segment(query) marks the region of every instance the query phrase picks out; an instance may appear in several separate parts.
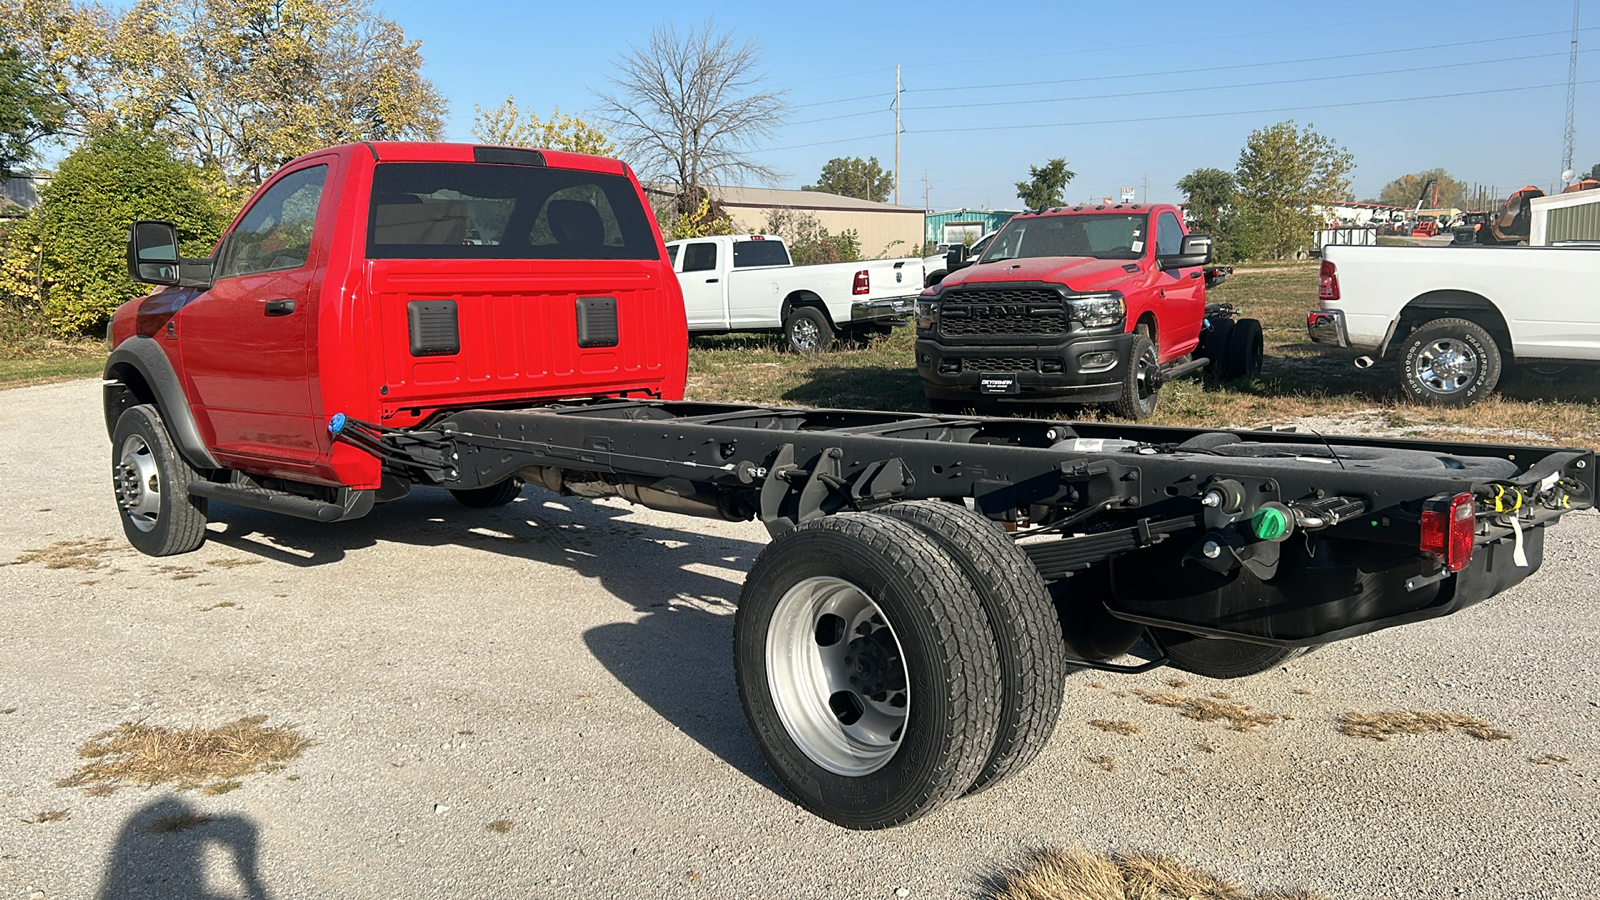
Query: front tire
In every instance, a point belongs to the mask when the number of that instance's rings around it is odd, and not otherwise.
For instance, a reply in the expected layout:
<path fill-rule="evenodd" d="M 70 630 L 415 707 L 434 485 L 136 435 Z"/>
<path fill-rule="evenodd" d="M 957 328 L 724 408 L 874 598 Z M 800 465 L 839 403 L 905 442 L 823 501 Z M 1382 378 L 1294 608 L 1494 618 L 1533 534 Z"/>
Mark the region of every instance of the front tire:
<path fill-rule="evenodd" d="M 1117 416 L 1134 421 L 1144 420 L 1155 412 L 1159 389 L 1156 385 L 1160 367 L 1156 347 L 1143 330 L 1135 332 L 1123 380 L 1121 397 L 1114 403 L 1113 410 Z"/>
<path fill-rule="evenodd" d="M 194 551 L 204 543 L 208 506 L 206 498 L 191 496 L 188 487 L 200 476 L 177 451 L 156 408 L 147 404 L 130 407 L 120 415 L 112 434 L 112 469 L 113 485 L 124 532 L 130 544 L 147 556 L 162 557 Z"/>
<path fill-rule="evenodd" d="M 1503 362 L 1500 350 L 1486 330 L 1471 320 L 1450 317 L 1433 320 L 1412 332 L 1403 345 L 1401 356 L 1401 383 L 1407 394 L 1415 401 L 1445 406 L 1468 406 L 1491 393 L 1501 377 Z"/>
<path fill-rule="evenodd" d="M 783 326 L 787 347 L 795 352 L 805 355 L 819 354 L 829 349 L 835 341 L 835 333 L 825 313 L 815 307 L 800 306 L 792 309 Z"/>
<path fill-rule="evenodd" d="M 1000 710 L 998 658 L 985 613 L 969 582 L 933 540 L 912 526 L 874 514 L 842 514 L 815 520 L 775 539 L 758 557 L 747 578 L 735 618 L 735 673 L 741 702 L 759 750 L 779 779 L 809 811 L 842 826 L 855 829 L 887 828 L 915 819 L 964 793 L 976 780 L 994 745 Z"/>
<path fill-rule="evenodd" d="M 875 510 L 877 514 L 909 523 L 933 539 L 953 559 L 975 589 L 989 621 L 998 652 L 1001 690 L 999 726 L 995 746 L 967 794 L 983 791 L 1033 762 L 1054 731 L 1061 706 L 1066 667 L 1061 627 L 1045 583 L 1025 553 L 988 518 L 961 505 L 936 500 L 893 503 Z"/>

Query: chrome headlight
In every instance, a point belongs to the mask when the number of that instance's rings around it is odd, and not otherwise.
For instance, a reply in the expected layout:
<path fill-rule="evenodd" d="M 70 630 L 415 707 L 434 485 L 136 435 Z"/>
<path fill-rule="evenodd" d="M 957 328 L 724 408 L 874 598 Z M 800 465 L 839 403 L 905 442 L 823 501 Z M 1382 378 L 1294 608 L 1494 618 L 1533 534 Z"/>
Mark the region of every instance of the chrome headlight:
<path fill-rule="evenodd" d="M 933 328 L 934 312 L 937 307 L 937 301 L 922 299 L 918 299 L 915 304 L 914 313 L 916 327 L 922 329 L 929 329 Z"/>
<path fill-rule="evenodd" d="M 1125 322 L 1126 309 L 1124 299 L 1120 293 L 1114 291 L 1102 294 L 1083 295 L 1067 298 L 1070 319 L 1087 327 L 1120 326 Z"/>

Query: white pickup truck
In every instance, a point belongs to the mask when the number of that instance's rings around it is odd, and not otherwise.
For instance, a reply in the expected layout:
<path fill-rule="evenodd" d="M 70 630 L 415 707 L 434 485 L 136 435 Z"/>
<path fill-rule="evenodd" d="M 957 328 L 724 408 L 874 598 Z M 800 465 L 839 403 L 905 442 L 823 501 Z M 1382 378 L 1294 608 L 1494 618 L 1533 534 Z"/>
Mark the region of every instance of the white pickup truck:
<path fill-rule="evenodd" d="M 1525 365 L 1537 372 L 1552 373 L 1567 365 L 1600 363 L 1600 248 L 1492 247 L 1386 247 L 1330 246 L 1323 248 L 1319 292 L 1320 308 L 1308 314 L 1310 340 L 1365 352 L 1355 363 L 1364 368 L 1379 360 L 1398 360 L 1401 382 L 1409 396 L 1426 402 L 1463 407 L 1491 393 L 1508 365 Z"/>
<path fill-rule="evenodd" d="M 923 265 L 918 258 L 888 259 L 794 266 L 782 238 L 765 235 L 731 235 L 673 241 L 666 246 L 683 293 L 689 332 L 694 333 L 774 330 L 781 328 L 791 349 L 809 354 L 826 350 L 837 337 L 864 338 L 875 333 L 888 333 L 892 326 L 906 321 L 923 286 Z"/>

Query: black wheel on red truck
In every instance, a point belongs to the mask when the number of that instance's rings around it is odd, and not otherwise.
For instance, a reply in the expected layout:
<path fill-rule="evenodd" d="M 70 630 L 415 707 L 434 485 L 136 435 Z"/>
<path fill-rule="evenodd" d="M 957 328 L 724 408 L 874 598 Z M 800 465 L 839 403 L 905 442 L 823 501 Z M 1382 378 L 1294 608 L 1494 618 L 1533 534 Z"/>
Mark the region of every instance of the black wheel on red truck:
<path fill-rule="evenodd" d="M 1261 373 L 1264 355 L 1263 331 L 1260 322 L 1254 319 L 1240 319 L 1235 321 L 1228 335 L 1224 354 L 1223 378 L 1230 380 L 1258 377 Z"/>
<path fill-rule="evenodd" d="M 1230 679 L 1250 676 L 1267 671 L 1303 652 L 1299 649 L 1269 646 L 1228 639 L 1211 638 L 1180 631 L 1156 628 L 1152 629 L 1165 648 L 1172 666 L 1185 672 L 1216 679 Z"/>
<path fill-rule="evenodd" d="M 197 549 L 204 543 L 208 509 L 207 499 L 190 495 L 189 485 L 201 477 L 178 452 L 156 407 L 146 404 L 127 408 L 118 419 L 112 435 L 112 479 L 121 521 L 127 540 L 143 554 L 159 557 L 180 554 Z"/>
<path fill-rule="evenodd" d="M 1401 347 L 1400 363 L 1401 382 L 1408 396 L 1416 401 L 1447 406 L 1467 406 L 1487 396 L 1499 382 L 1503 366 L 1502 354 L 1491 335 L 1477 323 L 1462 318 L 1446 317 L 1428 322 L 1408 335 Z"/>
<path fill-rule="evenodd" d="M 841 826 L 857 829 L 887 828 L 915 819 L 962 795 L 976 781 L 994 746 L 1000 713 L 1000 672 L 995 643 L 982 604 L 960 569 L 927 534 L 905 523 L 876 514 L 841 514 L 811 521 L 775 539 L 757 558 L 746 580 L 735 618 L 735 676 L 743 708 L 759 749 L 778 778 L 808 810 Z"/>
<path fill-rule="evenodd" d="M 1146 419 L 1154 413 L 1158 399 L 1160 366 L 1155 345 L 1141 328 L 1134 333 L 1124 376 L 1121 395 L 1113 406 L 1113 411 L 1120 417 L 1135 421 Z"/>
<path fill-rule="evenodd" d="M 789 313 L 783 324 L 786 346 L 793 351 L 802 354 L 816 354 L 828 350 L 834 342 L 835 336 L 832 325 L 823 311 L 811 306 L 796 306 Z"/>
<path fill-rule="evenodd" d="M 929 536 L 953 559 L 978 593 L 996 642 L 1000 666 L 1001 708 L 996 742 L 983 768 L 967 793 L 976 794 L 1029 765 L 1049 740 L 1059 716 L 1066 672 L 1065 651 L 1055 607 L 1042 578 L 1026 554 L 988 518 L 959 504 L 937 501 L 893 503 L 874 512 L 911 524 Z"/>
<path fill-rule="evenodd" d="M 495 508 L 509 504 L 519 497 L 524 486 L 523 480 L 517 476 L 494 485 L 475 489 L 451 490 L 450 492 L 459 503 L 471 508 Z"/>
<path fill-rule="evenodd" d="M 1226 378 L 1227 352 L 1230 337 L 1235 327 L 1234 320 L 1219 317 L 1200 334 L 1200 342 L 1196 352 L 1198 356 L 1211 360 L 1206 368 L 1207 373 L 1218 379 Z"/>

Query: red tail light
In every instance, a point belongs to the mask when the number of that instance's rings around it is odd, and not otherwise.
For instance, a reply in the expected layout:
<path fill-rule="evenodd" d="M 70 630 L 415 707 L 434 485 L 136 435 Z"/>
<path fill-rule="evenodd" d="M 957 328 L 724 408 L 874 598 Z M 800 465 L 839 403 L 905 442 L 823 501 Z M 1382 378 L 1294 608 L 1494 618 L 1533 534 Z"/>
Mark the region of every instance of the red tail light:
<path fill-rule="evenodd" d="M 1469 493 L 1462 493 L 1450 498 L 1439 496 L 1426 501 L 1421 514 L 1420 549 L 1425 553 L 1438 557 L 1450 572 L 1459 572 L 1467 566 L 1472 556 L 1475 527 L 1474 497 Z"/>
<path fill-rule="evenodd" d="M 1319 300 L 1340 300 L 1340 289 L 1335 265 L 1330 261 L 1325 259 L 1321 262 L 1320 271 Z"/>
<path fill-rule="evenodd" d="M 853 295 L 861 295 L 869 293 L 869 274 L 868 270 L 861 270 L 855 273 L 852 291 Z"/>

